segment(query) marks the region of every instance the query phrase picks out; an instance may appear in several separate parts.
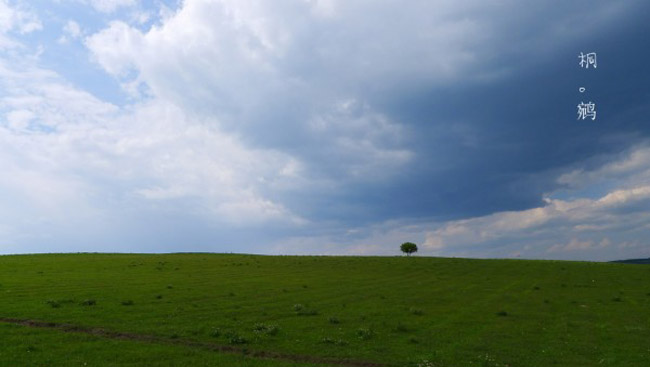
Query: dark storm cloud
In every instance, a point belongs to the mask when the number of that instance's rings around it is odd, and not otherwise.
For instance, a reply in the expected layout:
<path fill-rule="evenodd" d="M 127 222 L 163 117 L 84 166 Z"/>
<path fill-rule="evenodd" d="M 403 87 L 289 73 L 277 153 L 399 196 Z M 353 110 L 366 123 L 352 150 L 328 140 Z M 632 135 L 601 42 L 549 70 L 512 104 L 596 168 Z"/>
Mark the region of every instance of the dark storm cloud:
<path fill-rule="evenodd" d="M 542 205 L 542 195 L 560 187 L 556 180 L 561 173 L 572 168 L 603 164 L 620 152 L 649 137 L 650 127 L 648 116 L 650 112 L 648 60 L 650 55 L 649 26 L 642 14 L 650 10 L 648 5 L 638 6 L 625 17 L 600 24 L 590 24 L 588 33 L 582 27 L 590 22 L 589 10 L 603 3 L 572 3 L 557 7 L 544 7 L 536 18 L 528 11 L 524 23 L 498 33 L 508 37 L 507 41 L 481 47 L 501 56 L 474 64 L 488 74 L 498 69 L 508 70 L 505 76 L 492 81 L 479 78 L 458 79 L 458 83 L 405 83 L 370 94 L 369 100 L 394 120 L 403 122 L 411 133 L 408 148 L 414 150 L 416 158 L 389 183 L 353 185 L 345 193 L 310 201 L 308 206 L 318 207 L 316 215 L 331 218 L 344 216 L 351 222 L 381 220 L 393 217 L 430 217 L 440 219 L 470 217 L 508 210 L 519 210 Z M 597 107 L 597 121 L 577 120 L 576 107 L 580 101 L 594 101 Z M 598 68 L 586 70 L 577 65 L 580 52 L 597 52 Z M 587 87 L 585 94 L 579 92 L 578 87 Z M 565 14 L 581 14 L 566 19 Z M 527 45 L 528 37 L 532 37 L 533 45 Z M 472 70 L 473 74 L 480 75 L 481 70 Z"/>

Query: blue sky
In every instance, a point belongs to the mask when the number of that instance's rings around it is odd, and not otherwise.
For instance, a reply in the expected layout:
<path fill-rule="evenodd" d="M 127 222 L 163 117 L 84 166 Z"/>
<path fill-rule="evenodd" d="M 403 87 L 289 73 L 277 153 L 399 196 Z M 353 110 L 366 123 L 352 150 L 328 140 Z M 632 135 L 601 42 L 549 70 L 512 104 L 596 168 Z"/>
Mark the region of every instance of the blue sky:
<path fill-rule="evenodd" d="M 64 252 L 77 251 L 128 252 L 202 251 L 277 254 L 327 254 L 398 255 L 401 242 L 417 242 L 421 255 L 596 260 L 650 257 L 650 46 L 647 1 L 459 1 L 225 0 L 146 1 L 124 0 L 73 0 L 39 1 L 0 0 L 0 253 Z M 576 118 L 579 102 L 595 102 L 596 120 Z M 580 67 L 578 54 L 596 52 L 597 68 Z"/>

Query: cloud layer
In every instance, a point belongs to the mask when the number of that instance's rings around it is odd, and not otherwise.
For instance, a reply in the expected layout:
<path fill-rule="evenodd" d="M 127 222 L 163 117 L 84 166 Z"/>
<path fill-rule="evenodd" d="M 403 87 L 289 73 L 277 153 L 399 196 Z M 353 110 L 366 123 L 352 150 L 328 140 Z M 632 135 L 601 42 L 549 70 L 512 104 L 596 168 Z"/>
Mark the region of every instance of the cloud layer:
<path fill-rule="evenodd" d="M 645 67 L 647 22 L 640 15 L 649 8 L 643 1 L 495 2 L 412 1 L 407 5 L 394 1 L 282 0 L 278 2 L 186 0 L 172 5 L 117 1 L 61 1 L 38 8 L 25 2 L 2 0 L 0 6 L 0 162 L 5 173 L 0 180 L 0 251 L 133 250 L 145 251 L 230 250 L 229 244 L 246 242 L 245 251 L 257 252 L 394 254 L 395 243 L 418 240 L 424 253 L 460 256 L 514 256 L 595 259 L 645 255 L 650 174 L 647 75 L 636 72 Z M 598 102 L 599 120 L 590 125 L 575 120 L 575 103 L 586 96 Z M 576 54 L 594 49 L 600 53 L 598 73 L 586 73 L 577 66 Z M 578 86 L 588 86 L 588 96 L 577 92 Z"/>

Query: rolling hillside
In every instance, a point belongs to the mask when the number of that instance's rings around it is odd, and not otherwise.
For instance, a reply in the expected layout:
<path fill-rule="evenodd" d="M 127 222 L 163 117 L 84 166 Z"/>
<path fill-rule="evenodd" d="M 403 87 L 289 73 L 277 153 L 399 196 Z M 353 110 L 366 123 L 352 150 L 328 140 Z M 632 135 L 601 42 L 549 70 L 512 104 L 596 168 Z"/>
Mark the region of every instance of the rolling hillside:
<path fill-rule="evenodd" d="M 55 254 L 0 256 L 0 336 L 0 365 L 33 366 L 332 366 L 646 366 L 650 364 L 650 268 L 612 263 L 509 260 L 485 260 L 409 257 L 318 257 L 194 254 L 143 255 L 137 254 Z"/>

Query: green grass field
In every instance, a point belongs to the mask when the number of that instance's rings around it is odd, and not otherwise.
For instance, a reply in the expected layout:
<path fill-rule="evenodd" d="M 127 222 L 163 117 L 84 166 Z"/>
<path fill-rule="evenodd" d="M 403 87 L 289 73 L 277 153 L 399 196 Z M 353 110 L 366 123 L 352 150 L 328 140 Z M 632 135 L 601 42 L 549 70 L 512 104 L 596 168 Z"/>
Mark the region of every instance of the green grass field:
<path fill-rule="evenodd" d="M 141 255 L 135 254 L 0 255 L 0 366 L 307 366 L 362 365 L 463 367 L 470 366 L 605 366 L 644 367 L 650 365 L 650 266 L 601 263 L 511 260 L 480 260 L 410 257 L 311 257 L 202 254 Z"/>

